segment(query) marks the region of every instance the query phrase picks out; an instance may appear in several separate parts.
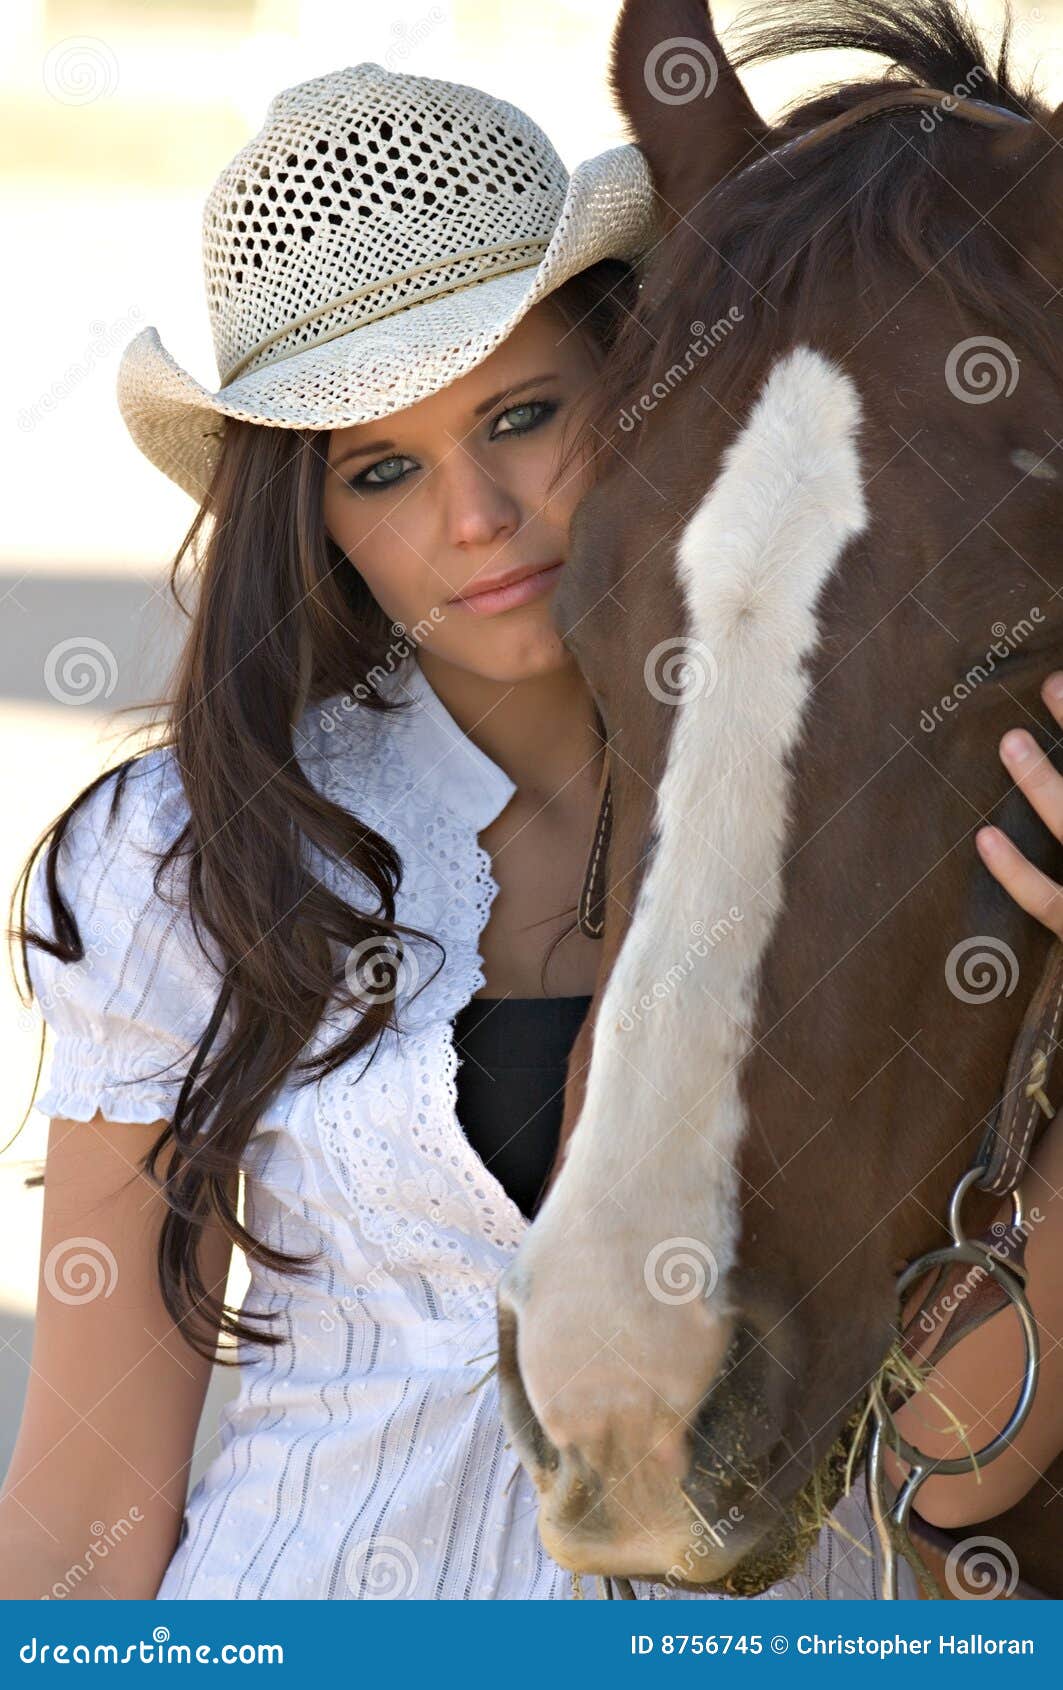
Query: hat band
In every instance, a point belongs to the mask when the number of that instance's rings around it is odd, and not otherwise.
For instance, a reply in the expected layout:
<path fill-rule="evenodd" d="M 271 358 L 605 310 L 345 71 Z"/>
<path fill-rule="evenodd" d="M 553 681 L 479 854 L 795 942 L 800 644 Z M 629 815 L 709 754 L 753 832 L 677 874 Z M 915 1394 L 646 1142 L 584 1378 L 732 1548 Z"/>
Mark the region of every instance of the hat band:
<path fill-rule="evenodd" d="M 452 271 L 455 266 L 474 260 L 485 260 L 474 274 L 457 283 L 442 284 L 419 293 L 415 299 L 405 298 L 359 320 L 355 326 L 346 321 L 307 345 L 297 345 L 260 364 L 259 368 L 269 367 L 347 333 L 429 300 L 529 266 L 537 254 L 540 261 L 551 243 L 546 239 L 515 241 L 496 246 L 477 249 L 433 262 L 358 289 L 314 309 L 284 325 L 258 343 L 229 369 L 222 381 L 219 391 L 223 390 L 269 347 L 292 332 L 328 314 L 396 284 L 440 270 Z M 516 251 L 520 252 L 519 260 L 506 256 Z"/>

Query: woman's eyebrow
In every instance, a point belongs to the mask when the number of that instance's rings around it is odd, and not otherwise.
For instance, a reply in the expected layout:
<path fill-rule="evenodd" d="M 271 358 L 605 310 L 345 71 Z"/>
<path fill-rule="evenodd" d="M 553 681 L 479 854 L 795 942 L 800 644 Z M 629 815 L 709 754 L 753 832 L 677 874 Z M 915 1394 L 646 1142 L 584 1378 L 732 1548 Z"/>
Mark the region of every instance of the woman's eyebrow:
<path fill-rule="evenodd" d="M 480 416 L 484 414 L 505 398 L 538 383 L 558 379 L 557 372 L 550 371 L 531 376 L 486 399 L 474 408 L 474 416 Z M 398 449 L 395 442 L 389 439 L 379 439 L 371 442 L 363 443 L 350 447 L 335 460 L 331 467 L 338 469 L 351 458 L 375 452 L 394 451 Z"/>

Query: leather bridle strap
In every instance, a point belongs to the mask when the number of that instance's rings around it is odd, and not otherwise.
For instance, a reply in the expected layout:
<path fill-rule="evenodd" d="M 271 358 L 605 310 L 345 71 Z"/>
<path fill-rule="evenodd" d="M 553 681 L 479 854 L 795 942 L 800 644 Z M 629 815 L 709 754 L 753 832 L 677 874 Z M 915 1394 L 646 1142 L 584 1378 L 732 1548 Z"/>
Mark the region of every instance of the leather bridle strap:
<path fill-rule="evenodd" d="M 993 1111 L 979 1155 L 979 1162 L 987 1170 L 977 1189 L 1002 1197 L 1019 1185 L 1038 1132 L 1055 1112 L 1046 1090 L 1057 1057 L 1063 1012 L 1063 942 L 1054 938 L 1036 991 L 1030 1002 L 1012 1052 L 1000 1100 Z"/>
<path fill-rule="evenodd" d="M 1063 1066 L 1059 1058 L 1061 1026 L 1063 1022 L 1063 942 L 1054 939 L 1013 1047 L 1000 1100 L 994 1108 L 976 1165 L 986 1170 L 975 1183 L 977 1189 L 1002 1198 L 1020 1187 L 1040 1132 L 1056 1112 L 1046 1087 Z M 907 1353 L 915 1352 L 918 1333 L 946 1297 L 953 1301 L 954 1311 L 931 1355 L 935 1364 L 965 1336 L 1007 1306 L 1010 1300 L 990 1272 L 981 1275 L 972 1291 L 957 1302 L 955 1295 L 956 1284 L 971 1280 L 970 1268 L 958 1274 L 938 1273 L 905 1326 L 902 1342 Z M 1025 1284 L 1026 1231 L 996 1223 L 974 1240 L 991 1256 L 1006 1263 Z"/>

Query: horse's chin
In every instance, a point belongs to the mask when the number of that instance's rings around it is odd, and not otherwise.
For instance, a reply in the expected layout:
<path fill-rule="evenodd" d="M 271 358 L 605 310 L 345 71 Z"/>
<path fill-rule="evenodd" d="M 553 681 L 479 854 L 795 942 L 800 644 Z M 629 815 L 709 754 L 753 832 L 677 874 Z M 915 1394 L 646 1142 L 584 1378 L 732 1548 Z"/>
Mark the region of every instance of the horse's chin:
<path fill-rule="evenodd" d="M 851 1448 L 857 1438 L 862 1444 L 866 1421 L 861 1409 L 855 1411 L 824 1458 L 769 1531 L 762 1535 L 725 1573 L 706 1581 L 675 1579 L 662 1574 L 635 1575 L 649 1582 L 677 1590 L 749 1598 L 759 1596 L 775 1585 L 799 1573 L 833 1511 L 849 1487 L 850 1474 L 856 1474 L 861 1450 Z"/>

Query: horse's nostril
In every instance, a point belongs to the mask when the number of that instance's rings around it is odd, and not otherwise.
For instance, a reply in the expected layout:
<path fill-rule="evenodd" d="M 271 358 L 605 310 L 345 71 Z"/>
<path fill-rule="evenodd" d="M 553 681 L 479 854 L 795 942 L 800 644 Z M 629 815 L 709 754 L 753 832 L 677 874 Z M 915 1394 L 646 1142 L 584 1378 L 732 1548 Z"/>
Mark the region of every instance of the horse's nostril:
<path fill-rule="evenodd" d="M 792 1378 L 745 1323 L 737 1327 L 714 1383 L 699 1406 L 692 1425 L 696 1471 L 720 1484 L 731 1486 L 740 1473 L 751 1479 L 776 1450 L 779 1428 L 784 1422 Z"/>
<path fill-rule="evenodd" d="M 526 1393 L 520 1374 L 517 1351 L 517 1312 L 500 1294 L 498 1304 L 499 1349 L 498 1354 L 498 1381 L 503 1418 L 513 1450 L 531 1470 L 553 1471 L 557 1468 L 559 1453 L 547 1436 Z"/>

